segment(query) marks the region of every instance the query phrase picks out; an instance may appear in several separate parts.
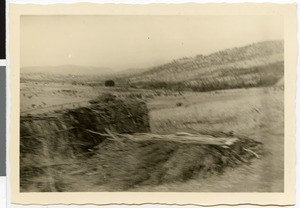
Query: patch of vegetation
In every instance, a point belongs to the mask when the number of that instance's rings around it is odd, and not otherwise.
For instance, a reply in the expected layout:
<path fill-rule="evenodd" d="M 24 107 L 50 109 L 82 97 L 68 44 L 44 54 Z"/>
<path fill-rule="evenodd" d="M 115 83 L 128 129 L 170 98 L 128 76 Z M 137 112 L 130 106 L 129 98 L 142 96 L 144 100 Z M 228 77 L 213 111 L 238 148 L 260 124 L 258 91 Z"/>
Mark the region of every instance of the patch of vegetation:
<path fill-rule="evenodd" d="M 283 76 L 284 72 L 284 62 L 277 62 L 275 63 L 266 65 L 247 68 L 226 68 L 219 70 L 216 74 L 206 75 L 202 77 L 200 76 L 195 79 L 182 82 L 176 82 L 156 81 L 131 83 L 131 87 L 132 85 L 136 88 L 153 89 L 151 90 L 158 89 L 169 90 L 175 92 L 189 91 L 202 92 L 212 91 L 216 90 L 233 89 L 241 88 L 262 87 L 272 86 L 278 82 Z"/>

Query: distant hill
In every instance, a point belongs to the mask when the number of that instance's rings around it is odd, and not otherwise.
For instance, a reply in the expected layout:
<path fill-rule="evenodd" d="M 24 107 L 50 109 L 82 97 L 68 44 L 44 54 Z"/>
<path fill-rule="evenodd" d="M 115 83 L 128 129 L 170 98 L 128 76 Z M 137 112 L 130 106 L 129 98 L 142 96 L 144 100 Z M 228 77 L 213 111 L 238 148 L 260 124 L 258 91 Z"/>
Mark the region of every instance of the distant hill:
<path fill-rule="evenodd" d="M 40 66 L 26 67 L 22 67 L 21 70 L 21 74 L 34 73 L 52 74 L 61 75 L 108 75 L 117 72 L 110 68 L 100 67 L 85 66 L 71 65 L 62 65 L 60 66 Z"/>
<path fill-rule="evenodd" d="M 132 87 L 145 88 L 151 88 L 190 89 L 198 91 L 206 91 L 220 89 L 246 87 L 254 87 L 275 85 L 279 79 L 283 77 L 284 71 L 284 46 L 283 41 L 264 41 L 241 47 L 228 49 L 220 51 L 207 55 L 198 55 L 194 57 L 186 57 L 172 61 L 168 63 L 139 72 L 135 69 L 135 74 L 132 73 L 124 74 L 123 80 L 130 84 Z"/>
<path fill-rule="evenodd" d="M 21 75 L 20 79 L 21 83 L 26 82 L 37 82 L 41 81 L 48 82 L 71 83 L 76 84 L 74 83 L 81 84 L 94 83 L 96 80 L 96 83 L 102 83 L 103 80 L 117 72 L 109 68 L 97 67 L 82 66 L 74 65 L 63 65 L 61 66 L 45 66 L 23 67 L 21 69 Z"/>

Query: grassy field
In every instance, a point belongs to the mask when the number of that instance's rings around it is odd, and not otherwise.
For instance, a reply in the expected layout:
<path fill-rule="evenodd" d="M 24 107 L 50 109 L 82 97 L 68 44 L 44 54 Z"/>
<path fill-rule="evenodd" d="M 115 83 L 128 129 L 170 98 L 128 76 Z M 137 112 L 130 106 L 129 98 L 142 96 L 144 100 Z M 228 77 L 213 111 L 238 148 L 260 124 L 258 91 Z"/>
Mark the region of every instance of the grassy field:
<path fill-rule="evenodd" d="M 20 108 L 21 112 L 39 112 L 38 109 L 47 109 L 57 105 L 60 105 L 68 103 L 78 103 L 86 101 L 91 98 L 91 93 L 85 93 L 90 91 L 89 87 L 82 87 L 78 88 L 69 84 L 65 84 L 47 83 L 41 83 L 35 82 L 37 83 L 21 83 L 20 100 Z"/>
<path fill-rule="evenodd" d="M 148 90 L 130 89 L 117 88 L 117 87 L 112 88 L 100 86 L 91 86 L 73 85 L 69 83 L 40 82 L 33 82 L 21 83 L 20 100 L 20 107 L 21 113 L 27 114 L 28 113 L 33 114 L 37 114 L 52 111 L 54 110 L 69 109 L 87 105 L 89 100 L 93 99 L 98 96 L 104 93 L 111 93 L 121 97 L 125 96 L 129 94 L 142 94 L 146 96 L 154 94 L 154 92 Z"/>
<path fill-rule="evenodd" d="M 223 132 L 238 136 L 246 136 L 250 138 L 263 143 L 266 150 L 266 155 L 260 159 L 256 159 L 249 165 L 245 165 L 232 169 L 228 169 L 221 175 L 212 176 L 204 179 L 199 177 L 189 181 L 172 183 L 155 186 L 142 186 L 134 188 L 130 191 L 180 191 L 239 192 L 253 191 L 260 192 L 278 192 L 283 191 L 284 149 L 284 127 L 283 90 L 278 88 L 259 88 L 228 90 L 201 93 L 197 92 L 172 93 L 161 91 L 150 91 L 135 89 L 123 89 L 102 87 L 80 86 L 75 86 L 70 84 L 40 83 L 21 83 L 21 112 L 28 113 L 39 113 L 48 112 L 54 109 L 75 108 L 82 105 L 88 105 L 88 101 L 105 92 L 109 92 L 121 97 L 127 94 L 141 95 L 141 99 L 145 100 L 149 109 L 150 123 L 151 131 L 155 133 L 171 133 L 181 131 L 185 131 L 205 133 L 216 132 Z"/>
<path fill-rule="evenodd" d="M 151 123 L 152 131 L 157 132 L 172 131 L 173 129 L 190 128 L 198 131 L 211 130 L 236 133 L 241 134 L 245 134 L 249 131 L 265 129 L 265 126 L 272 122 L 272 126 L 277 130 L 277 127 L 282 125 L 283 114 L 283 92 L 279 90 L 274 90 L 270 88 L 250 89 L 219 91 L 208 93 L 187 93 L 182 96 L 157 97 L 148 104 L 150 109 Z M 182 106 L 175 106 L 180 102 Z"/>
<path fill-rule="evenodd" d="M 267 192 L 273 191 L 278 192 L 283 191 L 284 179 L 284 124 L 283 91 L 272 88 L 263 88 L 259 89 L 249 89 L 231 90 L 207 93 L 187 93 L 182 96 L 157 98 L 149 103 L 150 109 L 150 123 L 152 132 L 161 133 L 184 130 L 184 131 L 210 132 L 223 132 L 230 133 L 234 135 L 244 135 L 263 143 L 266 150 L 266 154 L 264 158 L 256 160 L 249 166 L 243 166 L 232 170 L 228 170 L 221 176 L 216 176 L 205 179 L 200 179 L 192 180 L 186 183 L 176 183 L 166 186 L 167 185 L 152 187 L 154 191 L 212 191 L 221 192 L 225 191 L 242 192 L 252 191 Z M 140 191 L 147 190 L 150 187 L 143 187 L 136 189 Z M 183 106 L 175 106 L 180 102 Z"/>

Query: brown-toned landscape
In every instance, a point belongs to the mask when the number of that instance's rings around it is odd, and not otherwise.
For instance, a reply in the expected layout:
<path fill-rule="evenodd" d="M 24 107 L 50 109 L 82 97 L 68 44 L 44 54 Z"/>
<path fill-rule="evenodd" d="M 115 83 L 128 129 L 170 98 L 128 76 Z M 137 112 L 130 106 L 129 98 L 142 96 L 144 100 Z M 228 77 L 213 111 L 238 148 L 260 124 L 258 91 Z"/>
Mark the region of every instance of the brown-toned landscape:
<path fill-rule="evenodd" d="M 205 55 L 198 55 L 172 60 L 167 63 L 152 67 L 129 69 L 119 72 L 111 72 L 107 69 L 69 65 L 57 66 L 21 67 L 20 116 L 21 127 L 20 186 L 22 192 L 93 191 L 145 191 L 208 192 L 283 192 L 284 179 L 284 74 L 283 41 L 264 41 L 240 47 L 232 48 Z M 96 75 L 97 69 L 106 73 Z M 72 74 L 73 70 L 85 73 Z"/>

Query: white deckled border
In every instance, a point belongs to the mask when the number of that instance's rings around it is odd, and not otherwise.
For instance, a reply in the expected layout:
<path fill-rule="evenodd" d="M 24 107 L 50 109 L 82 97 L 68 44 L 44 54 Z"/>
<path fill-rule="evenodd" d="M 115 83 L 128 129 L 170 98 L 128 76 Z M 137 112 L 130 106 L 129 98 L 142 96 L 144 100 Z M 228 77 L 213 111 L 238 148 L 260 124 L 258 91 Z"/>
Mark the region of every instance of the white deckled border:
<path fill-rule="evenodd" d="M 260 3 L 267 3 L 265 2 L 284 4 L 298 2 L 295 0 L 247 0 L 249 1 L 241 0 L 42 0 L 44 1 L 38 0 L 10 0 L 10 3 L 25 4 L 29 3 L 38 4 L 51 4 L 62 3 L 66 4 L 79 3 L 85 2 L 92 3 L 113 3 L 117 4 L 121 3 L 125 4 L 139 4 L 160 3 L 173 3 L 171 4 L 190 3 L 192 2 L 197 3 L 243 3 L 247 2 Z"/>
<path fill-rule="evenodd" d="M 122 3 L 135 4 L 164 3 L 184 3 L 189 2 L 208 3 L 227 3 L 258 2 L 283 3 L 294 3 L 298 0 L 250 0 L 246 1 L 240 0 L 179 0 L 112 0 L 80 0 L 37 0 L 7 0 L 7 2 L 12 3 L 24 4 L 28 3 L 43 4 L 68 3 L 90 2 L 93 3 Z M 83 208 L 116 207 L 128 208 L 139 207 L 150 208 L 155 207 L 166 208 L 171 207 L 166 205 L 144 205 L 140 206 L 126 205 L 119 205 L 101 206 L 87 205 L 83 206 L 77 205 L 57 205 L 43 206 L 21 205 L 11 204 L 11 196 L 9 190 L 8 190 L 6 199 L 6 181 L 6 177 L 0 177 L 0 208 L 5 208 L 5 201 L 7 201 L 7 208 L 20 208 L 24 207 L 31 208 L 75 208 L 79 207 Z M 297 205 L 295 206 L 287 206 L 291 208 L 300 206 L 300 151 L 300 140 L 297 138 Z M 300 138 L 300 92 L 298 89 L 296 98 L 297 104 L 297 137 Z M 7 82 L 7 115 L 9 115 L 10 108 L 10 101 L 9 86 Z M 300 57 L 298 58 L 297 75 L 297 87 L 299 90 L 300 84 L 299 78 L 300 74 L 300 69 L 299 65 L 300 61 Z M 300 40 L 300 11 L 298 11 L 298 40 Z M 7 71 L 7 78 L 9 78 L 9 59 L 8 46 L 7 48 L 7 62 L 8 66 Z M 246 205 L 240 207 L 249 208 L 254 207 L 258 208 L 262 206 Z M 0 60 L 0 66 L 6 66 L 6 60 Z M 7 20 L 7 30 L 6 35 L 9 40 L 8 27 L 8 17 Z M 187 208 L 196 208 L 199 206 L 184 206 Z M 182 206 L 173 205 L 172 207 L 177 208 L 181 208 Z M 217 206 L 221 208 L 227 207 L 228 208 L 233 207 L 231 206 Z M 8 141 L 9 135 L 9 131 L 7 131 L 7 140 Z M 278 206 L 269 206 L 267 207 L 274 208 Z M 300 49 L 300 44 L 298 41 L 298 49 Z M 8 4 L 6 7 L 8 14 Z M 9 122 L 9 116 L 7 118 L 7 122 Z M 7 126 L 7 130 L 9 130 L 8 125 Z M 7 142 L 7 149 L 9 143 Z M 9 170 L 9 164 L 7 164 L 8 168 Z M 233 206 L 235 207 L 239 207 L 241 206 Z"/>

